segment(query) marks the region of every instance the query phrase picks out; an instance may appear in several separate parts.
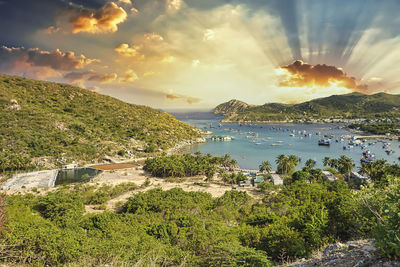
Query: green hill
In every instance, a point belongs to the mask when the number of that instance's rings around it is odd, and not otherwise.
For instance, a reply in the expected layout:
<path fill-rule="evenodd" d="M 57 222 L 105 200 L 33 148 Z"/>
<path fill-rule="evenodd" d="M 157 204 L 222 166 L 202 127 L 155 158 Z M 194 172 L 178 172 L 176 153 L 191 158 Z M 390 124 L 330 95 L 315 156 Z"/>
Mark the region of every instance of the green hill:
<path fill-rule="evenodd" d="M 106 155 L 114 156 L 118 153 L 123 156 L 128 150 L 134 152 L 139 148 L 145 149 L 149 152 L 170 148 L 180 142 L 198 137 L 199 133 L 197 129 L 179 121 L 169 114 L 148 107 L 125 103 L 116 99 L 70 85 L 39 81 L 0 74 L 0 170 L 7 169 L 18 169 L 37 160 L 45 165 L 53 165 L 74 160 L 86 162 L 100 160 Z"/>
<path fill-rule="evenodd" d="M 220 114 L 220 106 L 224 107 L 224 115 L 226 121 L 281 121 L 304 120 L 322 119 L 331 118 L 362 118 L 398 117 L 400 114 L 400 95 L 394 95 L 383 93 L 378 93 L 373 95 L 369 95 L 358 93 L 352 93 L 344 95 L 334 95 L 324 98 L 316 99 L 298 104 L 291 104 L 269 103 L 259 106 L 250 106 L 242 102 L 244 107 L 246 105 L 248 106 L 239 111 L 235 111 L 235 106 L 229 107 L 229 102 L 219 105 L 213 112 Z"/>

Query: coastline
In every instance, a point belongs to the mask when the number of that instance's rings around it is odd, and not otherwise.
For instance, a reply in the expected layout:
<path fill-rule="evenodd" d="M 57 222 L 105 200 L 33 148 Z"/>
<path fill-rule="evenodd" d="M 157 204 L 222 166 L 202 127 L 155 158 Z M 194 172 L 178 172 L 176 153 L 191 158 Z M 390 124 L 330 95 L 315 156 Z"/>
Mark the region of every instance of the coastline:
<path fill-rule="evenodd" d="M 204 143 L 207 141 L 206 138 L 202 137 L 198 137 L 198 138 L 191 139 L 189 140 L 185 140 L 177 144 L 173 147 L 165 151 L 168 154 L 166 155 L 177 154 L 182 154 L 185 148 L 197 144 Z"/>
<path fill-rule="evenodd" d="M 330 125 L 340 127 L 346 130 L 351 133 L 360 135 L 361 136 L 373 136 L 377 138 L 388 139 L 399 139 L 400 137 L 399 135 L 392 134 L 388 135 L 380 134 L 374 134 L 370 132 L 354 129 L 353 129 L 349 127 L 350 123 L 340 122 L 332 122 L 316 121 L 312 122 L 308 121 L 307 122 L 295 121 L 286 121 L 288 120 L 282 121 L 234 121 L 227 119 L 223 119 L 219 121 L 223 123 L 241 124 L 245 124 L 268 125 L 274 125 L 278 124 L 291 125 L 301 124 L 320 125 Z"/>

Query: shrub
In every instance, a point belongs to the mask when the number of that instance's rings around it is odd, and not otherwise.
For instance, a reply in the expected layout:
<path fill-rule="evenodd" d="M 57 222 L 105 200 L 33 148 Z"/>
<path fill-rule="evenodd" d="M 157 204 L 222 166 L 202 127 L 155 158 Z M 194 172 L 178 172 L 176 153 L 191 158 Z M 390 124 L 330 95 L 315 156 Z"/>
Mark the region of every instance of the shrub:
<path fill-rule="evenodd" d="M 54 193 L 50 193 L 44 197 L 39 200 L 36 208 L 41 214 L 45 218 L 49 219 L 54 222 L 58 225 L 63 227 L 75 225 L 81 217 L 84 211 L 84 207 L 82 198 L 75 193 L 73 194 L 69 194 L 62 191 L 59 191 Z"/>
<path fill-rule="evenodd" d="M 393 191 L 388 193 L 383 210 L 383 213 L 375 230 L 375 237 L 378 245 L 383 254 L 391 258 L 397 259 L 400 258 L 400 186 L 397 186 Z"/>

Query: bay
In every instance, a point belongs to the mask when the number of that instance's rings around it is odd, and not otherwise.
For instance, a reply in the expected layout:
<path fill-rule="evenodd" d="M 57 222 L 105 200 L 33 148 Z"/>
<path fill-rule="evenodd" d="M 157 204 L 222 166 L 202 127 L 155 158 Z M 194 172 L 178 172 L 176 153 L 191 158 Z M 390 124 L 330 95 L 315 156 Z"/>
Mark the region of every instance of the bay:
<path fill-rule="evenodd" d="M 398 160 L 400 152 L 398 140 L 372 139 L 365 142 L 366 147 L 356 146 L 352 149 L 348 150 L 342 148 L 348 144 L 349 140 L 340 141 L 341 136 L 348 135 L 354 136 L 359 134 L 355 134 L 341 128 L 341 125 L 327 124 L 254 124 L 220 123 L 222 117 L 206 112 L 193 112 L 191 113 L 178 113 L 172 114 L 178 119 L 199 128 L 203 130 L 212 131 L 214 136 L 231 136 L 235 139 L 231 141 L 213 141 L 209 140 L 205 143 L 201 144 L 197 144 L 186 148 L 185 152 L 192 153 L 199 151 L 204 154 L 209 153 L 215 156 L 222 156 L 227 153 L 233 158 L 237 160 L 240 167 L 247 169 L 257 169 L 261 162 L 266 160 L 270 162 L 274 170 L 276 167 L 275 159 L 281 154 L 289 155 L 293 154 L 300 158 L 301 162 L 298 169 L 303 166 L 307 159 L 313 159 L 316 163 L 316 167 L 323 168 L 323 157 L 337 158 L 344 154 L 353 159 L 357 169 L 361 164 L 362 152 L 368 150 L 375 154 L 377 159 L 385 159 L 391 164 L 400 162 Z M 334 136 L 330 146 L 318 146 L 318 140 L 324 139 L 324 135 L 330 135 Z M 389 155 L 384 151 L 388 149 L 383 147 L 384 142 L 389 142 L 391 150 L 396 151 Z M 376 142 L 376 144 L 370 145 L 367 144 Z"/>

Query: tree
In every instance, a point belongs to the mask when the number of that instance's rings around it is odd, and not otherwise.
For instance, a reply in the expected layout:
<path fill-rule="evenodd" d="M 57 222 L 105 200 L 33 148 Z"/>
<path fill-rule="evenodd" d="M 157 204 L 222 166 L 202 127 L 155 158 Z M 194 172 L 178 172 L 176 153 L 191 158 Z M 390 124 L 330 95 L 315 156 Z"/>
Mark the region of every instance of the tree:
<path fill-rule="evenodd" d="M 330 165 L 331 160 L 330 157 L 324 157 L 323 161 L 323 165 L 326 166 Z"/>
<path fill-rule="evenodd" d="M 309 173 L 308 173 L 304 171 L 296 171 L 298 172 L 294 172 L 292 176 L 292 182 L 301 181 L 307 181 L 307 180 L 309 177 Z"/>
<path fill-rule="evenodd" d="M 277 173 L 281 174 L 285 174 L 285 176 L 288 172 L 289 166 L 290 165 L 288 157 L 286 157 L 286 156 L 282 154 L 278 156 L 276 160 L 277 168 Z"/>
<path fill-rule="evenodd" d="M 299 164 L 299 160 L 298 159 L 295 155 L 291 155 L 288 157 L 284 155 L 279 155 L 276 160 L 277 165 L 277 172 L 280 174 L 286 175 L 290 175 L 295 172 L 295 167 Z"/>
<path fill-rule="evenodd" d="M 264 173 L 265 172 L 270 173 L 272 169 L 271 166 L 270 162 L 268 161 L 263 161 L 259 167 L 259 171 Z"/>
<path fill-rule="evenodd" d="M 309 167 L 311 169 L 315 167 L 316 162 L 312 159 L 309 159 L 305 162 L 305 166 Z"/>
<path fill-rule="evenodd" d="M 338 163 L 338 168 L 339 172 L 345 175 L 349 178 L 350 174 L 353 169 L 354 165 L 354 163 L 351 158 L 349 158 L 343 155 L 339 158 Z"/>
<path fill-rule="evenodd" d="M 237 160 L 233 159 L 232 159 L 230 163 L 230 167 L 233 168 L 239 167 L 238 166 Z"/>

